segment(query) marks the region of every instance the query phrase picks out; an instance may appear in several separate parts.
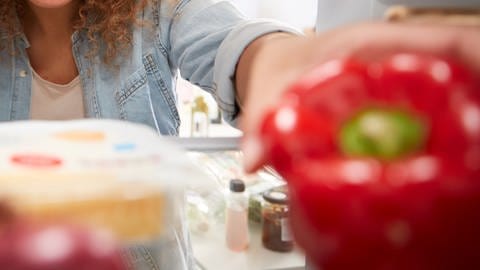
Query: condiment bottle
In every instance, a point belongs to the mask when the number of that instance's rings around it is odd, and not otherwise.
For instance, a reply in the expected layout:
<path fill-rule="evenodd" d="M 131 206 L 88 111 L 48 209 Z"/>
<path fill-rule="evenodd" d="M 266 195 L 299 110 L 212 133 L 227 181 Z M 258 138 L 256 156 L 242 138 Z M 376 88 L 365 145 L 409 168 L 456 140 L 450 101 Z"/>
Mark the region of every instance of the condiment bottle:
<path fill-rule="evenodd" d="M 228 248 L 234 251 L 242 251 L 248 248 L 249 242 L 248 219 L 248 195 L 245 191 L 245 184 L 242 180 L 234 179 L 229 182 L 229 191 L 226 200 L 226 244 Z"/>
<path fill-rule="evenodd" d="M 193 108 L 192 106 L 191 127 L 191 137 L 208 137 L 209 121 L 208 106 L 203 97 L 199 96 L 195 98 Z"/>
<path fill-rule="evenodd" d="M 275 189 L 264 192 L 263 197 L 265 202 L 262 211 L 263 224 L 262 235 L 262 242 L 264 247 L 274 251 L 287 252 L 292 250 L 294 245 L 289 226 L 289 218 L 288 195 L 285 189 Z"/>

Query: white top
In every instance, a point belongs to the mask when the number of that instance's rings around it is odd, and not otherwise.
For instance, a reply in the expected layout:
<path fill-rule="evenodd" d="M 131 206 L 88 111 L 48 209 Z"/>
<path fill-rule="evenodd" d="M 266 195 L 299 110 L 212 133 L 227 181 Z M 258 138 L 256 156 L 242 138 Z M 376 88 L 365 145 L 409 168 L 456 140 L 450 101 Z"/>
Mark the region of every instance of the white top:
<path fill-rule="evenodd" d="M 69 83 L 64 85 L 52 83 L 41 78 L 32 68 L 33 77 L 32 80 L 32 89 L 30 113 L 30 118 L 33 120 L 63 120 L 80 119 L 85 117 L 82 88 L 80 81 L 80 77 L 78 76 Z"/>
<path fill-rule="evenodd" d="M 385 11 L 390 7 L 396 5 L 403 5 L 413 7 L 473 7 L 480 8 L 480 0 L 318 0 L 318 11 L 316 28 L 319 33 L 350 23 L 369 20 L 382 18 Z"/>

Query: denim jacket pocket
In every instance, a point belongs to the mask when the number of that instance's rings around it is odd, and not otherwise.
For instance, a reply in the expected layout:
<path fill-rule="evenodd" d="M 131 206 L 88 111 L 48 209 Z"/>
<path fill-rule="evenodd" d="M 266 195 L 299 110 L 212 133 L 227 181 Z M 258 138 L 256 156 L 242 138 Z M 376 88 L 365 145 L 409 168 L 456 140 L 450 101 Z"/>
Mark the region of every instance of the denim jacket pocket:
<path fill-rule="evenodd" d="M 117 91 L 115 96 L 116 100 L 119 105 L 124 105 L 126 102 L 130 97 L 135 95 L 137 91 L 138 91 L 146 86 L 147 79 L 145 70 L 143 68 L 135 72 L 127 78 L 127 79 L 123 84 L 121 88 Z"/>
<path fill-rule="evenodd" d="M 147 78 L 146 71 L 142 68 L 141 68 L 129 76 L 122 84 L 115 94 L 115 99 L 120 110 L 120 117 L 121 119 L 148 125 L 153 128 L 158 130 L 158 124 L 152 109 L 152 102 L 150 96 L 150 90 L 147 83 Z"/>
<path fill-rule="evenodd" d="M 177 106 L 177 98 L 175 92 L 171 89 L 175 89 L 172 81 L 167 81 L 163 78 L 171 78 L 170 74 L 171 70 L 169 69 L 167 60 L 163 58 L 159 59 L 160 55 L 150 53 L 145 55 L 143 58 L 143 62 L 147 77 L 147 82 L 150 88 L 150 92 L 152 103 L 156 105 L 153 109 L 154 113 L 155 113 L 160 124 L 166 125 L 170 127 L 168 131 L 169 135 L 178 135 L 178 131 L 180 124 L 180 118 Z M 166 121 L 165 116 L 168 116 L 170 123 L 163 123 Z M 164 76 L 165 72 L 170 76 Z M 166 63 L 165 65 L 161 65 L 160 63 Z"/>

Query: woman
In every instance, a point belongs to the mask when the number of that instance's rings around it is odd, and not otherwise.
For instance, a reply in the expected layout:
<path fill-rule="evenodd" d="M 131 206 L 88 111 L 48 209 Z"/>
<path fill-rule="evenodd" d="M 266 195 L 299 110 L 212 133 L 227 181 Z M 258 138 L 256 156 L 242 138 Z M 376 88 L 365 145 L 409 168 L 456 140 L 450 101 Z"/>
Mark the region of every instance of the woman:
<path fill-rule="evenodd" d="M 266 21 L 248 21 L 229 3 L 205 0 L 4 0 L 0 10 L 0 121 L 36 119 L 112 118 L 147 124 L 165 135 L 177 135 L 179 122 L 174 91 L 174 82 L 179 70 L 183 77 L 214 95 L 223 112 L 225 119 L 235 125 L 242 114 L 241 126 L 246 135 L 244 146 L 247 170 L 253 170 L 261 165 L 262 155 L 255 138 L 259 117 L 266 108 L 273 104 L 281 91 L 306 70 L 330 58 L 357 55 L 365 57 L 395 50 L 424 51 L 457 56 L 480 71 L 480 54 L 466 50 L 468 46 L 480 43 L 478 31 L 474 29 L 445 29 L 432 26 L 412 28 L 399 25 L 373 24 L 355 26 L 336 30 L 315 38 L 305 38 L 298 36 L 296 31 L 286 26 Z M 161 250 L 162 256 L 156 266 L 149 265 L 149 250 L 139 248 L 132 250 L 135 264 L 156 269 L 192 269 L 192 261 L 184 227 L 180 226 L 171 232 L 171 238 Z"/>
<path fill-rule="evenodd" d="M 2 105 L 1 120 L 39 119 L 65 119 L 89 117 L 122 119 L 151 125 L 164 135 L 177 135 L 179 119 L 176 107 L 173 82 L 180 68 L 183 77 L 213 93 L 230 119 L 235 119 L 236 112 L 232 78 L 238 58 L 248 43 L 260 35 L 285 29 L 292 30 L 266 22 L 249 24 L 227 3 L 211 4 L 206 1 L 160 1 L 134 0 L 112 1 L 60 0 L 10 0 L 2 6 L 2 45 L 1 88 L 12 91 L 3 90 L 1 100 L 7 103 L 14 96 L 20 98 L 8 106 Z M 49 99 L 49 90 L 53 87 L 53 93 L 61 92 L 53 99 Z M 69 85 L 78 90 L 63 89 Z M 47 93 L 34 90 L 46 88 Z M 74 84 L 77 75 L 80 83 Z M 16 74 L 12 81 L 12 71 Z"/>

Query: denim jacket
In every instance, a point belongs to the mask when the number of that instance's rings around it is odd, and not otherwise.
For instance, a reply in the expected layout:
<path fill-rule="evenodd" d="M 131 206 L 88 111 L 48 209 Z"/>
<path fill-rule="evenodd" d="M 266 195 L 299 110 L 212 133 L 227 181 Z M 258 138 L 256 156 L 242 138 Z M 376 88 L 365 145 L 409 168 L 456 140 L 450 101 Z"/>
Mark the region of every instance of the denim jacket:
<path fill-rule="evenodd" d="M 156 6 L 149 5 L 138 17 L 148 23 L 135 25 L 133 32 L 133 44 L 130 54 L 117 58 L 115 63 L 119 68 L 108 67 L 102 62 L 101 57 L 86 57 L 91 48 L 84 32 L 77 32 L 72 36 L 73 52 L 81 80 L 86 118 L 99 118 L 120 119 L 149 125 L 163 135 L 177 135 L 180 120 L 176 105 L 175 80 L 180 71 L 182 77 L 199 86 L 214 96 L 223 112 L 224 118 L 234 125 L 239 110 L 235 102 L 234 77 L 236 65 L 241 54 L 247 45 L 261 35 L 279 31 L 295 32 L 295 30 L 277 23 L 263 20 L 246 20 L 229 2 L 209 0 L 163 0 Z M 7 49 L 0 50 L 0 121 L 25 120 L 30 118 L 30 109 L 32 73 L 26 51 L 29 45 L 26 35 L 18 35 L 11 44 L 6 44 L 6 35 L 4 30 L 0 29 L 0 40 Z M 127 255 L 136 269 L 192 269 L 193 261 L 182 215 L 173 222 L 170 238 L 164 240 L 164 244 L 161 248 L 140 246 L 132 247 Z"/>
<path fill-rule="evenodd" d="M 148 6 L 138 18 L 152 23 L 139 24 L 134 27 L 132 51 L 126 56 L 118 57 L 115 62 L 120 68 L 108 67 L 103 63 L 100 56 L 89 58 L 85 56 L 91 49 L 84 32 L 76 32 L 72 37 L 74 58 L 79 71 L 82 85 L 86 118 L 103 118 L 127 120 L 148 125 L 165 135 L 177 135 L 180 120 L 176 105 L 175 80 L 180 70 L 182 77 L 206 90 L 214 96 L 223 112 L 226 120 L 233 124 L 238 113 L 238 105 L 236 107 L 233 77 L 238 59 L 247 45 L 256 38 L 264 34 L 279 31 L 295 31 L 290 28 L 273 22 L 262 20 L 246 20 L 232 5 L 225 1 L 203 0 L 162 0 L 158 6 Z M 32 75 L 26 50 L 30 46 L 25 35 L 18 35 L 11 45 L 16 50 L 13 55 L 6 49 L 0 51 L 0 121 L 19 120 L 30 119 L 30 107 Z M 5 31 L 0 30 L 0 42 L 5 43 Z"/>

